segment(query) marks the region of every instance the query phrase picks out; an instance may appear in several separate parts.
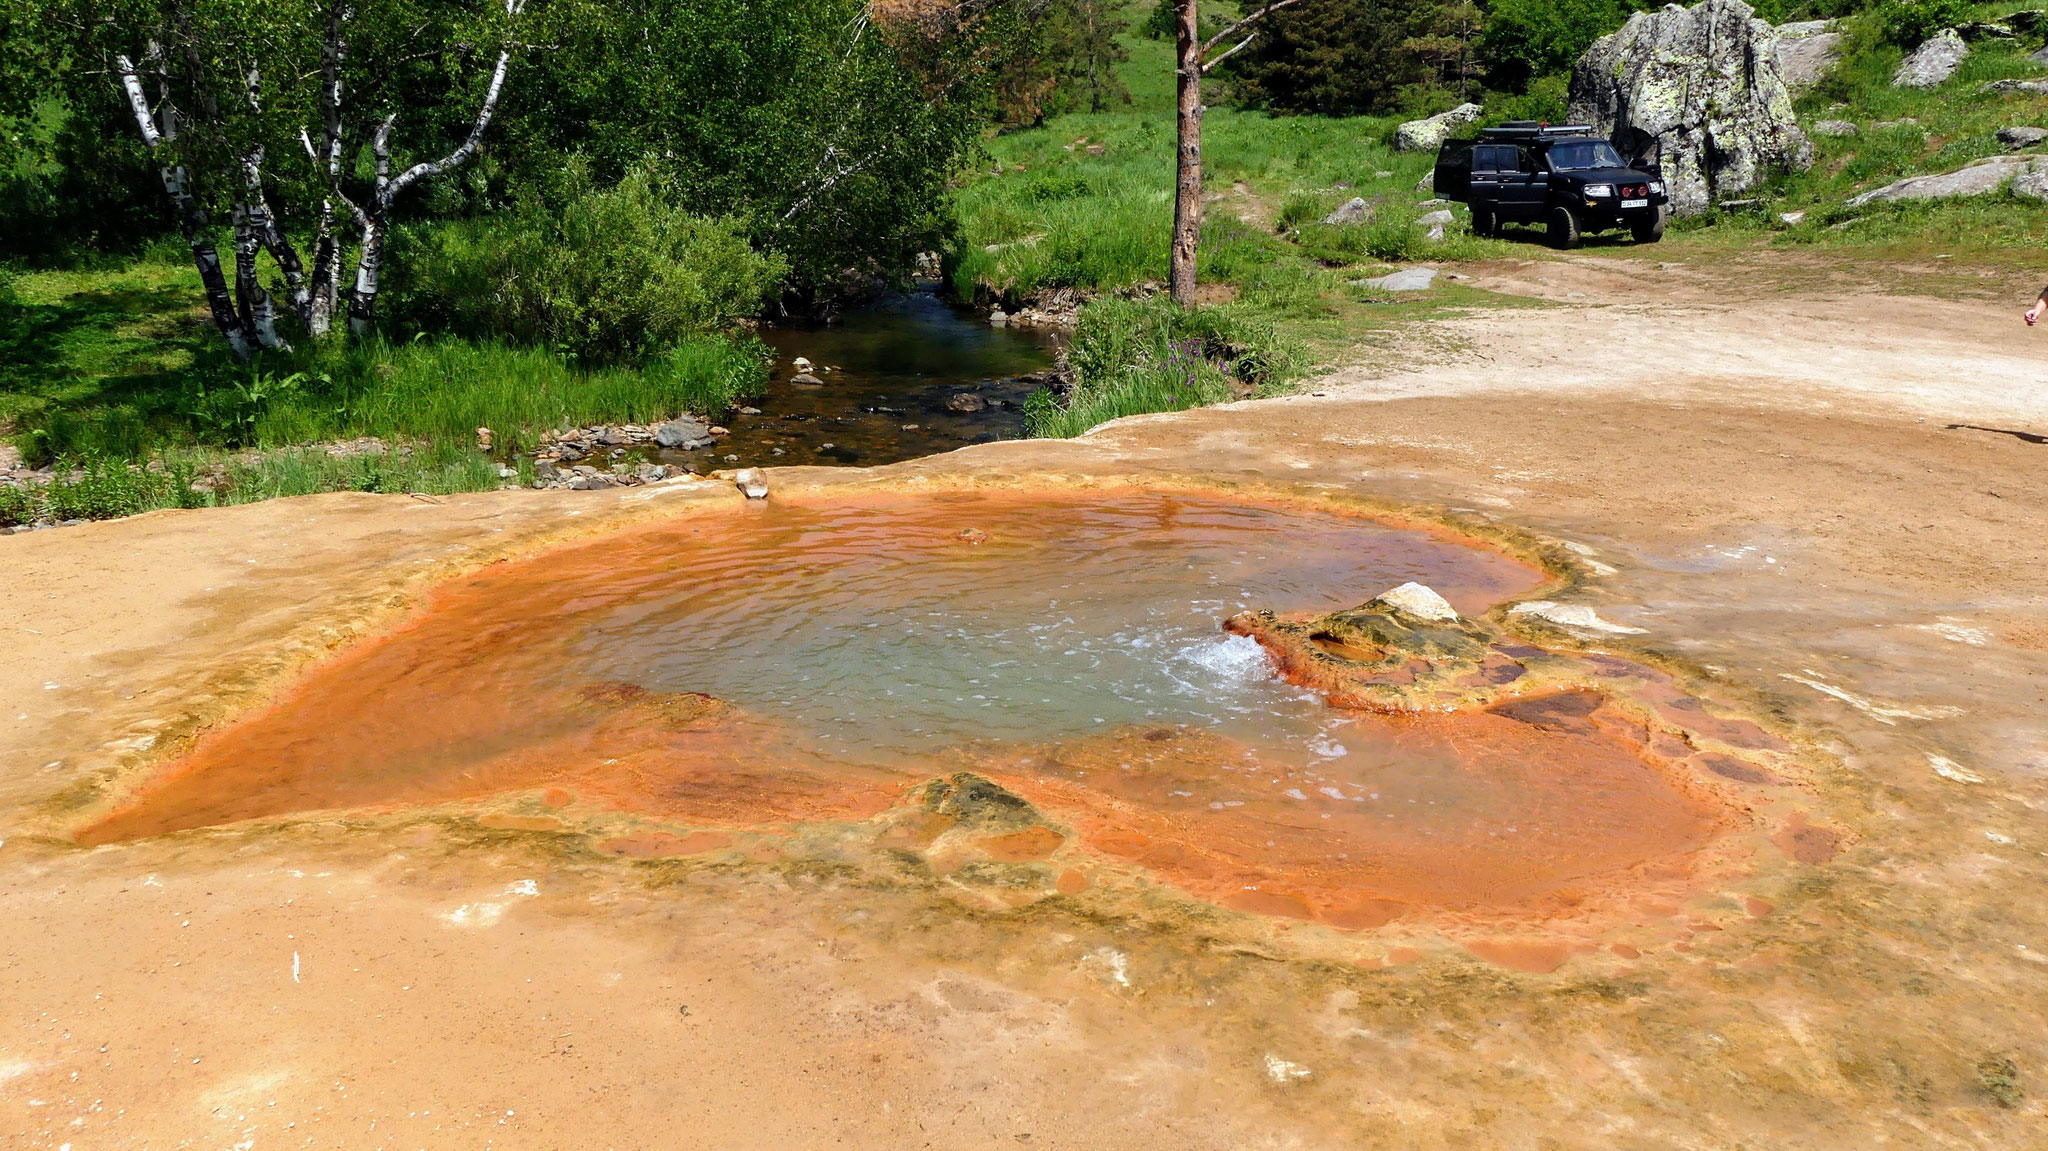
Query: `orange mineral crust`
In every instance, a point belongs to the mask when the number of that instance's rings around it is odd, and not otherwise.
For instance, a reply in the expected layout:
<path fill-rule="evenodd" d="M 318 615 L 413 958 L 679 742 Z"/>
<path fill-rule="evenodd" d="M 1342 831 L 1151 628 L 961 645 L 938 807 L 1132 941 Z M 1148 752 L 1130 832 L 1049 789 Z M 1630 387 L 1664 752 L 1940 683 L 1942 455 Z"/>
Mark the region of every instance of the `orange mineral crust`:
<path fill-rule="evenodd" d="M 993 776 L 1075 826 L 1087 847 L 1143 866 L 1176 887 L 1240 910 L 1312 919 L 1347 928 L 1375 926 L 1418 907 L 1556 913 L 1650 864 L 1683 858 L 1704 844 L 1722 821 L 1719 807 L 1679 791 L 1641 757 L 1639 748 L 1601 707 L 1572 729 L 1538 726 L 1499 714 L 1362 717 L 1352 733 L 1374 751 L 1302 768 L 1268 761 L 1234 741 L 1199 732 L 1134 728 L 1023 753 L 1006 763 L 987 765 Z"/>
<path fill-rule="evenodd" d="M 270 706 L 213 733 L 79 837 L 90 844 L 308 811 L 382 809 L 524 792 L 692 827 L 740 829 L 865 820 L 899 808 L 877 845 L 925 852 L 937 839 L 1004 864 L 1035 867 L 1080 851 L 1138 866 L 1175 888 L 1239 910 L 1366 928 L 1423 907 L 1555 914 L 1655 863 L 1669 877 L 1714 833 L 1723 814 L 1710 794 L 1675 789 L 1645 752 L 1646 728 L 1597 691 L 1555 691 L 1479 710 L 1399 715 L 1348 712 L 1277 676 L 1266 649 L 1221 627 L 1234 613 L 1358 602 L 1406 581 L 1424 582 L 1470 616 L 1540 584 L 1541 572 L 1468 544 L 1315 508 L 1127 490 L 1053 495 L 870 496 L 854 502 L 777 502 L 693 517 L 491 568 L 443 586 L 406 626 L 320 665 Z M 903 818 L 917 788 L 964 759 L 1036 805 L 1050 825 L 949 831 L 950 818 Z M 603 839 L 597 849 L 627 858 L 713 851 L 732 842 L 721 832 L 644 832 Z M 553 828 L 556 815 L 498 816 L 492 826 Z"/>

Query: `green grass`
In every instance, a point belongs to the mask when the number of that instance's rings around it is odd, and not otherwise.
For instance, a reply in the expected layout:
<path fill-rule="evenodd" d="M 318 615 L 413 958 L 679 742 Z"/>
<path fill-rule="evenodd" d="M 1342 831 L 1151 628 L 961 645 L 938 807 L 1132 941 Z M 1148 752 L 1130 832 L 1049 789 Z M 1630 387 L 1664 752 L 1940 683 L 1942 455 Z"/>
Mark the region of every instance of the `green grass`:
<path fill-rule="evenodd" d="M 192 446 L 271 448 L 372 435 L 395 441 L 470 444 L 478 427 L 492 427 L 500 453 L 531 446 L 543 432 L 563 426 L 660 420 L 684 412 L 718 414 L 766 379 L 766 353 L 757 340 L 710 336 L 688 340 L 671 352 L 632 368 L 586 368 L 545 349 L 447 339 L 329 344 L 242 365 L 228 360 L 200 310 L 196 273 L 163 260 L 148 260 L 116 270 L 19 273 L 0 293 L 0 423 L 31 462 L 102 457 L 134 461 Z"/>
<path fill-rule="evenodd" d="M 233 453 L 202 448 L 168 450 L 144 464 L 102 456 L 59 462 L 54 479 L 44 484 L 0 487 L 0 528 L 33 522 L 110 519 L 161 509 L 224 506 L 274 498 L 337 491 L 431 494 L 492 490 L 503 484 L 494 461 L 458 445 L 445 443 L 338 457 L 321 448 L 288 448 L 266 452 Z"/>

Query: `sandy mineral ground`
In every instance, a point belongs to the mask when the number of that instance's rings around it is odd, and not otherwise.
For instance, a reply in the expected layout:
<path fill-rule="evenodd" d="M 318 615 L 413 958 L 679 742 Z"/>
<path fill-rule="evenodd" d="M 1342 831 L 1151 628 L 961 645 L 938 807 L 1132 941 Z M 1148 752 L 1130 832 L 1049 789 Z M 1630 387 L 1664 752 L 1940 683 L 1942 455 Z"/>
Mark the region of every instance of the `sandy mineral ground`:
<path fill-rule="evenodd" d="M 12 1147 L 995 1148 L 2014 1148 L 2048 1145 L 2048 395 L 2048 338 L 2017 323 L 2032 282 L 1935 299 L 1748 262 L 1645 279 L 1642 265 L 1590 256 L 1465 268 L 1473 284 L 1551 304 L 1475 309 L 1323 380 L 1311 395 L 1124 421 L 1072 442 L 1003 442 L 875 471 L 782 471 L 775 490 L 1177 483 L 1405 508 L 1414 519 L 1574 545 L 1578 574 L 1554 594 L 1642 632 L 1580 637 L 1583 648 L 1653 662 L 1785 739 L 1802 766 L 1796 817 L 1757 807 L 1754 849 L 1668 902 L 1625 901 L 1588 920 L 1502 922 L 1419 913 L 1358 930 L 1160 900 L 1117 903 L 1105 880 L 996 889 L 899 878 L 681 829 L 635 858 L 613 858 L 539 792 L 278 818 L 84 848 L 73 838 L 199 732 L 278 693 L 333 649 L 395 626 L 435 581 L 508 557 L 667 516 L 731 514 L 742 500 L 726 483 L 441 498 L 335 495 L 135 518 L 0 540 L 0 1142 Z M 1795 824 L 1827 828 L 1829 851 L 1804 851 Z M 1085 842 L 1065 847 L 1069 871 L 1091 867 Z"/>

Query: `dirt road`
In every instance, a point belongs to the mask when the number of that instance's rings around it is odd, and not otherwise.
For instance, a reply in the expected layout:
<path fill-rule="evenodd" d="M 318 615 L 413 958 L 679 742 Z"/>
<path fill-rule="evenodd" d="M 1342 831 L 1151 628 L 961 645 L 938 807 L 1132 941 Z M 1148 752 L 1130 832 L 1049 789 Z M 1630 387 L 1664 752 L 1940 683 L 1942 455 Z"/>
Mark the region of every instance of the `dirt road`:
<path fill-rule="evenodd" d="M 1570 542 L 1592 575 L 1567 596 L 1640 633 L 1596 638 L 1603 649 L 1680 665 L 1808 748 L 1816 818 L 1846 830 L 1845 851 L 1819 864 L 1780 854 L 1686 905 L 1638 909 L 1660 946 L 1582 950 L 1548 975 L 1483 962 L 1447 925 L 1406 921 L 1348 934 L 1234 914 L 1194 931 L 853 880 L 826 867 L 619 861 L 549 846 L 489 802 L 259 822 L 84 850 L 65 836 L 187 734 L 265 698 L 326 650 L 393 624 L 432 580 L 559 540 L 740 498 L 720 484 L 423 499 L 329 496 L 77 527 L 0 540 L 0 585 L 8 589 L 0 678 L 0 1133 L 11 1146 L 1408 1148 L 2019 1147 L 2048 1142 L 2048 576 L 2048 334 L 2024 332 L 2013 307 L 1827 287 L 1774 291 L 1767 269 L 1672 271 L 1648 300 L 1612 260 L 1465 268 L 1476 284 L 1553 299 L 1555 307 L 1482 310 L 1448 325 L 1469 351 L 1445 363 L 1348 367 L 1300 397 L 1126 421 L 1076 441 L 993 444 L 876 472 L 781 472 L 776 485 L 1078 482 L 1168 476 L 1297 493 L 1353 495 Z"/>

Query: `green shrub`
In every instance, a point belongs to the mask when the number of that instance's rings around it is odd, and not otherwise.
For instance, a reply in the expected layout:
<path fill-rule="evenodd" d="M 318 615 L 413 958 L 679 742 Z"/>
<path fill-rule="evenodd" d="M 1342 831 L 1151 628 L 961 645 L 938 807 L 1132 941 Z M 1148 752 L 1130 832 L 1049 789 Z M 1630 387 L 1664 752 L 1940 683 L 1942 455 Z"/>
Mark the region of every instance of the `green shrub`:
<path fill-rule="evenodd" d="M 1143 300 L 1105 299 L 1094 301 L 1081 311 L 1068 353 L 1075 380 L 1063 404 L 1049 393 L 1036 394 L 1026 408 L 1027 426 L 1034 436 L 1074 436 L 1108 420 L 1139 413 L 1185 409 L 1230 400 L 1245 392 L 1271 391 L 1298 371 L 1303 353 L 1269 324 L 1233 307 L 1181 309 L 1162 296 Z"/>
<path fill-rule="evenodd" d="M 10 527 L 33 522 L 37 517 L 39 502 L 36 491 L 25 485 L 0 484 L 0 527 Z"/>
<path fill-rule="evenodd" d="M 112 519 L 161 508 L 200 506 L 204 497 L 190 489 L 190 472 L 162 467 L 144 467 L 105 457 L 93 457 L 79 462 L 59 461 L 55 477 L 41 490 L 43 516 L 56 521 Z"/>
<path fill-rule="evenodd" d="M 1975 5 L 1968 0 L 1884 0 L 1874 8 L 1876 17 L 1886 41 L 1910 49 L 1942 30 L 1973 19 Z"/>
<path fill-rule="evenodd" d="M 592 362 L 619 362 L 661 353 L 691 336 L 714 332 L 758 311 L 788 270 L 780 256 L 754 251 L 737 220 L 697 217 L 667 204 L 645 172 L 634 171 L 609 190 L 592 190 L 577 180 L 559 212 L 530 202 L 512 213 L 409 231 L 395 247 L 394 315 L 412 329 L 550 345 Z"/>

